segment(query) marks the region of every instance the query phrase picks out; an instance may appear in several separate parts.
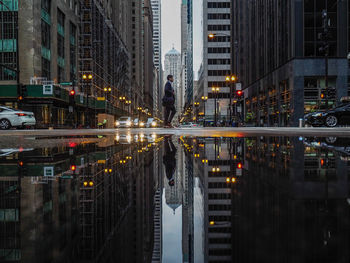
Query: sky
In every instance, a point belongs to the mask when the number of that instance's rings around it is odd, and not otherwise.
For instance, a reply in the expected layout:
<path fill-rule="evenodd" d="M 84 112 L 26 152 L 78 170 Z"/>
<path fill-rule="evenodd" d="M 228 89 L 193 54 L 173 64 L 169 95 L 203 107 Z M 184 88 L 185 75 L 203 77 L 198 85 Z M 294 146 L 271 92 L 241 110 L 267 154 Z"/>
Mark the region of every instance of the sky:
<path fill-rule="evenodd" d="M 181 0 L 161 0 L 162 18 L 161 25 L 162 23 L 162 55 L 163 67 L 164 65 L 164 58 L 166 53 L 174 47 L 176 49 L 180 52 L 181 50 Z M 193 42 L 196 43 L 194 46 L 193 56 L 194 60 L 194 71 L 196 76 L 199 68 L 202 61 L 202 27 L 202 0 L 193 0 Z"/>

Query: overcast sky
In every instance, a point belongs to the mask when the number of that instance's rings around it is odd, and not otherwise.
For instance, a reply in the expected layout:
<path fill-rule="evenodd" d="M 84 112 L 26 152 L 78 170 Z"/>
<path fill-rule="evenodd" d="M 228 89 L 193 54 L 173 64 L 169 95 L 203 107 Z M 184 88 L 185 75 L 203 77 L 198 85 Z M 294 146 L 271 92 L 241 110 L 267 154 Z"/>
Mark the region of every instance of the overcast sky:
<path fill-rule="evenodd" d="M 161 4 L 162 8 L 162 23 L 162 54 L 163 68 L 164 66 L 164 58 L 166 53 L 174 46 L 180 53 L 181 49 L 181 0 L 162 0 Z M 202 0 L 193 0 L 193 36 L 195 45 L 193 54 L 194 60 L 194 70 L 196 75 L 202 61 Z"/>

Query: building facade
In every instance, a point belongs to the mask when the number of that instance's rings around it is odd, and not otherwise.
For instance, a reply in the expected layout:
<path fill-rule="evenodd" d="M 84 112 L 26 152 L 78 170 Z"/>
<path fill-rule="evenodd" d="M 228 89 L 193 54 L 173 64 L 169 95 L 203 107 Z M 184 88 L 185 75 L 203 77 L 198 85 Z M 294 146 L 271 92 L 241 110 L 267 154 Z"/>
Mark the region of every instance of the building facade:
<path fill-rule="evenodd" d="M 162 63 L 161 56 L 162 58 L 161 49 L 161 0 L 151 0 L 152 9 L 153 15 L 153 36 L 154 64 L 156 71 L 157 75 L 155 79 L 155 87 L 153 92 L 154 102 L 154 111 L 158 117 L 161 113 L 161 103 L 162 93 L 161 91 L 163 82 L 162 79 Z"/>
<path fill-rule="evenodd" d="M 216 106 L 217 117 L 217 121 L 229 120 L 229 106 L 230 90 L 225 81 L 225 77 L 231 74 L 231 42 L 230 38 L 231 18 L 231 5 L 230 0 L 217 1 L 203 0 L 203 62 L 202 73 L 199 82 L 203 83 L 203 90 L 198 93 L 199 98 L 202 96 L 208 96 L 204 114 L 207 122 L 213 123 L 215 118 L 215 108 Z M 217 93 L 212 92 L 212 87 L 219 88 Z M 215 38 L 209 38 L 208 34 L 214 34 Z M 204 112 L 204 106 L 200 107 Z"/>
<path fill-rule="evenodd" d="M 336 87 L 336 96 L 328 98 L 329 107 L 338 103 L 340 98 L 348 95 L 348 62 L 346 57 L 349 50 L 349 39 L 347 22 L 349 15 L 349 1 L 333 1 L 329 0 L 311 1 L 288 1 L 281 3 L 277 1 L 252 1 L 234 0 L 232 8 L 233 14 L 234 52 L 234 68 L 244 88 L 244 111 L 241 118 L 246 122 L 258 125 L 281 126 L 297 126 L 299 118 L 303 118 L 304 114 L 310 112 L 326 108 L 326 98 L 321 98 L 320 94 L 326 87 L 326 66 L 325 52 L 321 50 L 325 46 L 321 36 L 324 31 L 324 23 L 322 19 L 322 13 L 324 9 L 329 20 L 329 32 L 328 87 Z"/>
<path fill-rule="evenodd" d="M 119 21 L 119 13 L 125 11 L 127 7 L 121 9 L 116 5 L 122 1 L 100 3 L 96 1 L 82 1 L 40 0 L 24 1 L 11 0 L 1 5 L 1 21 L 6 26 L 6 30 L 2 31 L 1 40 L 4 44 L 1 53 L 1 62 L 5 65 L 0 68 L 1 104 L 12 107 L 33 111 L 37 120 L 37 127 L 51 127 L 96 126 L 101 114 L 110 115 L 112 119 L 116 116 L 124 114 L 128 110 L 118 98 L 122 94 L 126 96 L 130 93 L 129 56 L 126 33 L 121 34 L 117 31 L 127 25 L 126 15 L 118 24 L 118 30 L 113 21 Z M 112 61 L 116 60 L 121 62 L 117 65 Z"/>

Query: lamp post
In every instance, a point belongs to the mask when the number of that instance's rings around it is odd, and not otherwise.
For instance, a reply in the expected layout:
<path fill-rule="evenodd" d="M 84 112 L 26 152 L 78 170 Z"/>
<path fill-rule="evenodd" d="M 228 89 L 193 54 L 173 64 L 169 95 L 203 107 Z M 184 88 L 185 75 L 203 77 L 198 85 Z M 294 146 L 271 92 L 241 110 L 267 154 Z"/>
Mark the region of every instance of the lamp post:
<path fill-rule="evenodd" d="M 215 111 L 214 120 L 214 126 L 217 127 L 217 95 L 220 89 L 219 87 L 212 87 L 212 91 L 214 95 L 214 113 Z"/>
<path fill-rule="evenodd" d="M 194 105 L 196 109 L 196 120 L 198 123 L 198 108 L 200 104 L 199 102 L 194 102 Z"/>
<path fill-rule="evenodd" d="M 225 76 L 227 77 L 225 79 L 227 83 L 229 83 L 230 90 L 230 94 L 229 99 L 230 99 L 229 104 L 229 119 L 232 124 L 232 97 L 233 89 L 233 85 L 236 81 L 237 80 L 236 76 L 232 75 L 229 76 Z"/>
<path fill-rule="evenodd" d="M 202 96 L 201 98 L 203 102 L 204 113 L 203 117 L 204 119 L 203 123 L 203 127 L 205 127 L 206 123 L 205 124 L 206 120 L 206 102 L 208 99 L 208 97 L 206 96 Z"/>

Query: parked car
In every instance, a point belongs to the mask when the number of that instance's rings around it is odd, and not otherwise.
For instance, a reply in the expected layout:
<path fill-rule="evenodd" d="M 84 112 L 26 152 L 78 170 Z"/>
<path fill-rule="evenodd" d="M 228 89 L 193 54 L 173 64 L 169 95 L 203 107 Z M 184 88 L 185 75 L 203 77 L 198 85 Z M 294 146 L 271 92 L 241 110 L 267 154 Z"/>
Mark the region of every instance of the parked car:
<path fill-rule="evenodd" d="M 337 107 L 324 111 L 315 112 L 307 114 L 304 116 L 305 124 L 308 124 L 314 126 L 320 126 L 335 127 L 338 125 L 349 125 L 350 123 L 350 103 L 343 103 Z"/>
<path fill-rule="evenodd" d="M 149 128 L 151 127 L 154 128 L 158 126 L 157 121 L 153 118 L 148 118 L 146 123 L 146 127 Z"/>
<path fill-rule="evenodd" d="M 0 129 L 9 129 L 12 127 L 34 127 L 36 124 L 36 120 L 33 112 L 30 112 L 13 109 L 8 107 L 0 106 Z"/>
<path fill-rule="evenodd" d="M 198 127 L 199 125 L 195 123 L 191 122 L 184 122 L 180 124 L 180 127 L 183 128 L 187 128 Z"/>
<path fill-rule="evenodd" d="M 122 117 L 121 117 L 116 121 L 115 126 L 118 128 L 130 128 L 132 125 L 132 121 L 131 117 L 124 116 Z"/>
<path fill-rule="evenodd" d="M 137 118 L 135 119 L 134 119 L 133 123 L 133 127 L 137 128 L 140 127 L 141 127 L 141 128 L 145 126 L 145 123 L 141 120 Z"/>

